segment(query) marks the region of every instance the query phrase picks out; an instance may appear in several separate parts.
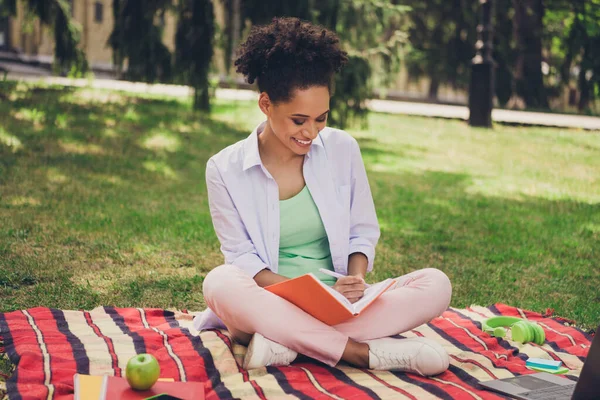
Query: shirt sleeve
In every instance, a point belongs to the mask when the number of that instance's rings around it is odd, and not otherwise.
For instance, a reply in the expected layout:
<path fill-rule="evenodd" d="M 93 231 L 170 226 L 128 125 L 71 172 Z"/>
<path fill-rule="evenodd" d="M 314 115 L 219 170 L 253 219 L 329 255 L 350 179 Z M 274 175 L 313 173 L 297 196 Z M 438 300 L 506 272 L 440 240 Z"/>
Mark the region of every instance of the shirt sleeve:
<path fill-rule="evenodd" d="M 232 200 L 228 190 L 216 165 L 214 160 L 210 159 L 207 164 L 206 171 L 206 180 L 210 212 L 214 228 L 221 245 L 221 250 L 224 255 L 226 264 L 231 264 L 237 266 L 253 277 L 262 270 L 268 267 L 258 255 L 254 245 L 249 236 L 246 228 Z"/>
<path fill-rule="evenodd" d="M 367 272 L 372 271 L 375 257 L 375 248 L 380 236 L 380 230 L 373 200 L 365 168 L 357 141 L 353 138 L 351 148 L 351 161 L 352 175 L 350 209 L 350 234 L 349 255 L 358 252 L 362 253 L 368 258 L 368 265 Z"/>

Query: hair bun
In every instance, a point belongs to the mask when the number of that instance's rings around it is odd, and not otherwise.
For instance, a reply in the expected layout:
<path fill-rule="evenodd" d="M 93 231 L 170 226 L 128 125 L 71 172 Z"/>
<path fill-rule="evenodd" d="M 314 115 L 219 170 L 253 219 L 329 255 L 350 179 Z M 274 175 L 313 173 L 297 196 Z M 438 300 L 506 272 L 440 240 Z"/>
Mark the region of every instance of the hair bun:
<path fill-rule="evenodd" d="M 248 83 L 252 84 L 257 80 L 260 91 L 266 91 L 273 101 L 290 99 L 292 89 L 305 88 L 312 86 L 330 86 L 330 82 L 334 73 L 340 70 L 347 61 L 347 53 L 340 49 L 338 37 L 332 32 L 320 26 L 295 18 L 273 18 L 271 24 L 253 27 L 247 39 L 240 47 L 235 61 L 236 71 L 244 75 Z"/>

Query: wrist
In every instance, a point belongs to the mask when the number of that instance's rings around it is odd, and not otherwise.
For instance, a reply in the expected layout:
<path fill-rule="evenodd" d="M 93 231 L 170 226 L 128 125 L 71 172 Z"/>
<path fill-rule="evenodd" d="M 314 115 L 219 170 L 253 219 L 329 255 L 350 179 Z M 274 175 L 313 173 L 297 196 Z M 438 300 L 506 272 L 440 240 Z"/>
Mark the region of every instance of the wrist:
<path fill-rule="evenodd" d="M 368 265 L 368 260 L 365 254 L 358 252 L 353 253 L 349 256 L 348 263 L 348 275 L 356 276 L 360 276 L 361 278 L 365 279 L 366 274 Z"/>

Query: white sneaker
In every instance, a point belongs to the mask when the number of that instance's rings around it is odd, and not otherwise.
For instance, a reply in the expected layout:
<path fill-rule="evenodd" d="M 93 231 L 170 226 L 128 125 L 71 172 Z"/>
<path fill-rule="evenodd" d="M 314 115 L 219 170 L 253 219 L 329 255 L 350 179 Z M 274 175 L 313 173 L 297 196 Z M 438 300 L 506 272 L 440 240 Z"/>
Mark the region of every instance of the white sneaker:
<path fill-rule="evenodd" d="M 247 370 L 268 366 L 287 366 L 297 358 L 298 353 L 284 346 L 270 340 L 258 333 L 255 333 L 250 342 L 243 363 L 243 368 Z"/>
<path fill-rule="evenodd" d="M 445 371 L 449 365 L 449 358 L 447 353 L 441 345 L 434 341 L 426 338 L 417 337 L 402 339 L 384 338 L 366 341 L 369 346 L 369 369 L 382 370 L 400 371 L 416 373 L 426 376 L 436 375 Z"/>

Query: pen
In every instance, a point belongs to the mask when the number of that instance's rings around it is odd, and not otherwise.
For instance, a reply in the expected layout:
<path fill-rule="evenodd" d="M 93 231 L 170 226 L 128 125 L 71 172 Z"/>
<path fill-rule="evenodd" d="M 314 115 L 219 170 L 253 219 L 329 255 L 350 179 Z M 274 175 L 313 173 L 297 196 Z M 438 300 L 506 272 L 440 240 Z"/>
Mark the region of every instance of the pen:
<path fill-rule="evenodd" d="M 319 271 L 325 274 L 336 278 L 340 278 L 348 275 L 346 275 L 322 268 L 320 268 Z M 366 283 L 365 282 L 365 287 L 370 287 L 370 285 Z"/>

